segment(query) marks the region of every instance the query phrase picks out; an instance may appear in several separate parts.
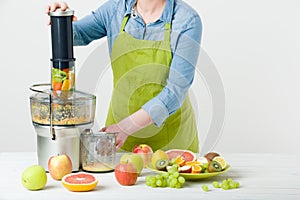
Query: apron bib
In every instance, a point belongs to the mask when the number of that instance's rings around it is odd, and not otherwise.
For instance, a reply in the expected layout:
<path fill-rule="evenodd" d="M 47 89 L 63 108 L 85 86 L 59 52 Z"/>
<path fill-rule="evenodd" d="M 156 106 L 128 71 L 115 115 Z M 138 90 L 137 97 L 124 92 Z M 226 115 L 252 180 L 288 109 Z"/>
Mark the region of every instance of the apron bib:
<path fill-rule="evenodd" d="M 162 41 L 143 40 L 137 39 L 124 31 L 129 15 L 124 17 L 119 34 L 115 40 L 112 48 L 111 59 L 112 68 L 114 80 L 113 83 L 114 88 L 106 122 L 106 126 L 117 123 L 138 110 L 148 101 L 159 94 L 166 85 L 166 81 L 168 77 L 172 56 L 170 42 L 170 23 L 166 23 L 165 27 L 164 40 Z M 162 149 L 164 150 L 177 148 L 178 149 L 187 149 L 195 152 L 199 152 L 198 134 L 192 107 L 188 97 L 187 97 L 180 109 L 168 117 L 162 126 L 158 127 L 152 124 L 144 128 L 128 137 L 122 149 L 128 151 L 132 151 L 135 145 L 140 144 L 147 144 L 151 146 L 153 150 Z"/>

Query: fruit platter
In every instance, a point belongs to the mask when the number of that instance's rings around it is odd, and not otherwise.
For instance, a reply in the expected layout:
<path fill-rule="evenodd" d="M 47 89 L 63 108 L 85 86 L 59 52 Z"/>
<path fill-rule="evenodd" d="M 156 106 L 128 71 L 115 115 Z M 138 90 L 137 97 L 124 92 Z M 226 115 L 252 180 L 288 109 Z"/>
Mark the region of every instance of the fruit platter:
<path fill-rule="evenodd" d="M 132 186 L 136 184 L 139 177 L 145 180 L 146 186 L 154 188 L 164 188 L 166 187 L 179 189 L 184 187 L 184 183 L 188 180 L 196 180 L 208 178 L 222 174 L 226 172 L 230 169 L 230 165 L 226 161 L 219 153 L 213 152 L 207 152 L 204 156 L 200 156 L 188 150 L 178 149 L 171 149 L 166 151 L 159 149 L 154 152 L 150 146 L 145 144 L 140 144 L 135 147 L 132 152 L 128 152 L 120 154 L 120 158 L 114 169 L 114 175 L 116 182 L 123 186 Z M 71 160 L 68 155 L 54 155 L 49 158 L 48 165 L 49 174 L 55 181 L 60 181 L 67 190 L 75 192 L 84 191 L 92 191 L 97 187 L 98 179 L 90 173 L 82 172 L 73 173 Z M 47 182 L 47 176 L 45 171 L 41 166 L 35 165 L 26 169 L 22 175 L 22 185 L 29 190 L 40 190 L 44 188 Z M 230 178 L 227 178 L 221 182 L 214 181 L 211 185 L 215 188 L 221 188 L 225 190 L 240 188 L 239 182 L 234 181 Z M 146 168 L 154 172 L 145 176 L 140 172 Z M 206 192 L 210 190 L 207 185 L 202 184 L 202 190 Z"/>
<path fill-rule="evenodd" d="M 223 157 L 219 154 L 215 152 L 209 152 L 203 156 L 199 157 L 194 153 L 188 150 L 172 149 L 167 151 L 159 150 L 153 153 L 151 160 L 151 163 L 148 164 L 148 169 L 161 174 L 169 172 L 171 168 L 177 168 L 179 175 L 183 177 L 187 180 L 193 180 L 204 179 L 208 178 L 222 174 L 226 172 L 230 169 L 230 166 Z"/>

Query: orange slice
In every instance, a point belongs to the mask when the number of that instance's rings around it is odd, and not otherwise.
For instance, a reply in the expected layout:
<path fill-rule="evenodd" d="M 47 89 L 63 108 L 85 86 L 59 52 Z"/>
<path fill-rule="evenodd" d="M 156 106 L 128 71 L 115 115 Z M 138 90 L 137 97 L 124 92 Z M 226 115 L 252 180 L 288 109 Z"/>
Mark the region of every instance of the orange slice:
<path fill-rule="evenodd" d="M 191 165 L 189 166 L 198 165 L 202 165 L 202 163 L 198 161 L 188 161 L 190 162 L 186 162 L 185 165 Z"/>
<path fill-rule="evenodd" d="M 196 174 L 197 173 L 201 173 L 202 169 L 203 168 L 199 165 L 193 165 L 192 168 L 192 172 L 190 173 Z"/>
<path fill-rule="evenodd" d="M 179 165 L 181 167 L 185 165 L 185 161 L 183 157 L 181 156 L 180 156 L 176 158 L 175 163 Z"/>
<path fill-rule="evenodd" d="M 62 85 L 61 90 L 66 91 L 70 90 L 71 88 L 71 83 L 69 79 L 65 79 L 67 80 L 64 80 Z"/>
<path fill-rule="evenodd" d="M 62 86 L 62 83 L 54 82 L 56 81 L 52 80 L 52 89 L 55 90 L 61 90 Z"/>

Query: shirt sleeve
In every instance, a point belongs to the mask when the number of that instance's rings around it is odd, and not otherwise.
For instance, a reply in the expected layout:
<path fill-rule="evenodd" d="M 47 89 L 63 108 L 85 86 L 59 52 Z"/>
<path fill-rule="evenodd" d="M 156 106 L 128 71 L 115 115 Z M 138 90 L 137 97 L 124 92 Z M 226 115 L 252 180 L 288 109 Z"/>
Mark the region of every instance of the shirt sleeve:
<path fill-rule="evenodd" d="M 97 9 L 90 14 L 77 21 L 76 20 L 73 24 L 73 36 L 74 46 L 81 46 L 86 45 L 93 41 L 94 40 L 99 39 L 105 36 L 107 36 L 107 28 L 109 25 L 112 19 L 112 13 L 116 12 L 117 5 L 117 1 L 115 0 L 111 0 L 109 1 L 108 1 L 102 5 Z"/>
<path fill-rule="evenodd" d="M 188 90 L 193 82 L 195 70 L 200 49 L 200 44 L 202 33 L 202 24 L 199 15 L 193 17 L 193 18 L 183 31 L 179 33 L 177 33 L 172 30 L 172 35 L 179 34 L 176 36 L 177 40 L 176 47 L 174 51 L 169 73 L 167 84 L 160 93 L 145 104 L 141 108 L 148 112 L 156 126 L 161 126 L 166 119 L 180 108 L 186 98 Z"/>

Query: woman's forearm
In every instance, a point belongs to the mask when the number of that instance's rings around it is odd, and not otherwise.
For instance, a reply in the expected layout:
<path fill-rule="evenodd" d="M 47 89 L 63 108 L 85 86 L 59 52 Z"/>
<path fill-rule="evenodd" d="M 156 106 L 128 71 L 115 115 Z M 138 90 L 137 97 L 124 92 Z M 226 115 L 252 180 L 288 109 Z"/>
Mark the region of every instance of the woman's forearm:
<path fill-rule="evenodd" d="M 122 120 L 117 124 L 122 131 L 127 134 L 130 135 L 149 125 L 153 123 L 153 122 L 150 116 L 145 110 L 141 109 L 131 115 L 126 118 Z"/>

